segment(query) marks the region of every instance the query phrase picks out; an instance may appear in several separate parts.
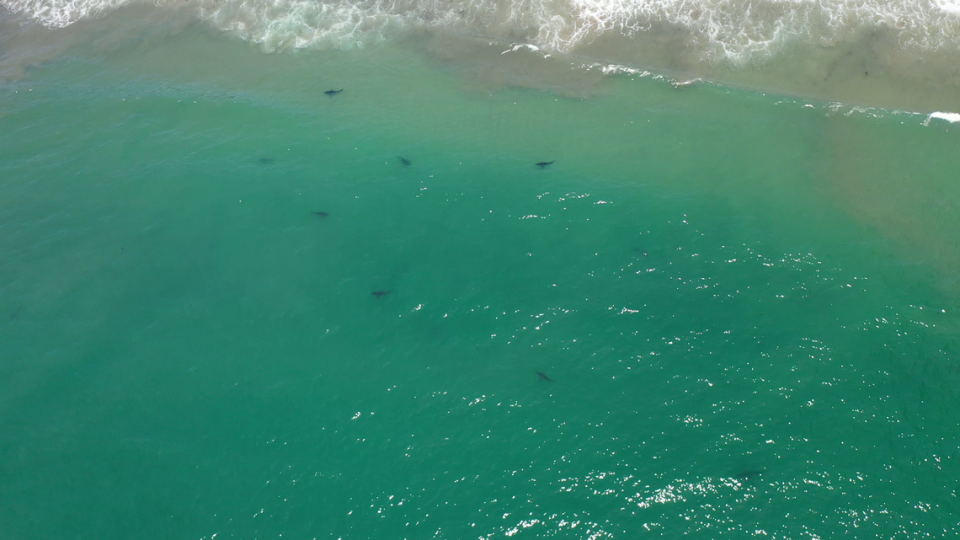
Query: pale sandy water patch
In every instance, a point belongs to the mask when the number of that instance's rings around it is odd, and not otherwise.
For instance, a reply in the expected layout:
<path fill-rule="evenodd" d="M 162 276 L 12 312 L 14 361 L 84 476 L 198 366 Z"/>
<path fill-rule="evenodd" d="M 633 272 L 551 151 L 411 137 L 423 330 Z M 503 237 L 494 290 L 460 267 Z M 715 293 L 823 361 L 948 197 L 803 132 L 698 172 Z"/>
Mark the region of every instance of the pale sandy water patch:
<path fill-rule="evenodd" d="M 1 23 L 8 26 L 7 53 L 0 65 L 7 77 L 21 73 L 24 67 L 58 56 L 83 34 L 103 42 L 134 28 L 133 34 L 165 34 L 195 22 L 245 40 L 270 53 L 300 50 L 348 50 L 433 36 L 425 49 L 463 66 L 473 64 L 482 84 L 516 84 L 580 94 L 581 79 L 569 76 L 570 67 L 619 64 L 631 69 L 650 70 L 681 80 L 701 78 L 725 84 L 844 103 L 924 112 L 960 109 L 957 35 L 960 25 L 956 9 L 950 3 L 877 0 L 852 5 L 844 2 L 794 3 L 766 0 L 745 6 L 735 2 L 707 3 L 674 1 L 625 3 L 542 1 L 511 3 L 455 2 L 415 0 L 386 3 L 247 0 L 148 3 L 120 1 L 7 0 Z M 531 58 L 493 63 L 483 50 L 491 42 L 530 47 L 554 59 L 540 64 Z"/>

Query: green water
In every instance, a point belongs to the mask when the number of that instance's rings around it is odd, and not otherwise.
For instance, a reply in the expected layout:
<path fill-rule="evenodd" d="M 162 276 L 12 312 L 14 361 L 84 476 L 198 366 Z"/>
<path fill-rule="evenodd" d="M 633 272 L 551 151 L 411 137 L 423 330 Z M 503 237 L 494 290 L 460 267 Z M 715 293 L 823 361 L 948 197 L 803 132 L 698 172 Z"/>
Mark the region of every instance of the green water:
<path fill-rule="evenodd" d="M 236 538 L 744 538 L 941 538 L 958 533 L 960 475 L 955 265 L 957 246 L 956 128 L 907 115 L 832 112 L 829 106 L 706 85 L 677 89 L 659 80 L 606 77 L 586 100 L 544 90 L 478 90 L 464 72 L 397 45 L 342 52 L 265 55 L 246 45 L 193 29 L 139 46 L 87 45 L 0 86 L 0 531 L 5 539 Z"/>

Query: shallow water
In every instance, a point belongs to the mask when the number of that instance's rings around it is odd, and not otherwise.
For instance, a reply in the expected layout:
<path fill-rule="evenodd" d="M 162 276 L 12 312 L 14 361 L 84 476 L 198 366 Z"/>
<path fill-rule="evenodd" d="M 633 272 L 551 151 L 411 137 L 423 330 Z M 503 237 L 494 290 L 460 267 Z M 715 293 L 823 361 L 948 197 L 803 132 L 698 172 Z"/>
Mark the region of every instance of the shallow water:
<path fill-rule="evenodd" d="M 132 534 L 184 538 L 308 538 L 675 537 L 870 538 L 951 536 L 958 526 L 957 310 L 956 127 L 924 116 L 858 109 L 706 85 L 679 87 L 655 78 L 578 72 L 548 92 L 499 81 L 478 64 L 414 52 L 436 46 L 414 40 L 353 50 L 272 54 L 195 26 L 126 40 L 81 41 L 0 86 L 0 446 L 0 528 L 8 538 L 127 538 Z"/>
<path fill-rule="evenodd" d="M 822 0 L 815 2 L 756 0 L 749 2 L 701 0 L 469 0 L 334 0 L 327 2 L 307 0 L 0 0 L 0 80 L 19 76 L 29 66 L 55 58 L 76 43 L 93 41 L 109 48 L 168 34 L 193 24 L 248 41 L 267 53 L 303 50 L 349 50 L 428 37 L 430 55 L 451 60 L 461 69 L 471 65 L 482 73 L 483 84 L 508 84 L 554 91 L 576 84 L 568 72 L 594 69 L 640 71 L 649 70 L 679 81 L 706 80 L 732 86 L 848 104 L 926 113 L 960 110 L 960 8 L 959 0 Z M 530 58 L 499 58 L 501 52 L 518 46 Z M 494 53 L 483 44 L 495 45 Z"/>

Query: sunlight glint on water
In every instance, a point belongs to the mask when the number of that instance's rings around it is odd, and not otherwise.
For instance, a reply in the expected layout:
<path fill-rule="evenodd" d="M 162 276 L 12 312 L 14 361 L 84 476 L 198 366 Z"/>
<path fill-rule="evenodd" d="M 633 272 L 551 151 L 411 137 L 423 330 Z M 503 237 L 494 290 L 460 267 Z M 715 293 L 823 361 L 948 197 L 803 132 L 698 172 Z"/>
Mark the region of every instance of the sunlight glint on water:
<path fill-rule="evenodd" d="M 84 41 L 0 87 L 0 484 L 0 528 L 8 538 L 128 538 L 133 534 L 180 538 L 602 538 L 625 537 L 915 538 L 956 534 L 957 378 L 955 125 L 926 116 L 854 109 L 704 85 L 676 88 L 662 79 L 580 73 L 586 82 L 569 92 L 481 86 L 475 63 L 411 52 L 411 44 L 269 56 L 241 42 L 194 27 L 123 46 Z"/>

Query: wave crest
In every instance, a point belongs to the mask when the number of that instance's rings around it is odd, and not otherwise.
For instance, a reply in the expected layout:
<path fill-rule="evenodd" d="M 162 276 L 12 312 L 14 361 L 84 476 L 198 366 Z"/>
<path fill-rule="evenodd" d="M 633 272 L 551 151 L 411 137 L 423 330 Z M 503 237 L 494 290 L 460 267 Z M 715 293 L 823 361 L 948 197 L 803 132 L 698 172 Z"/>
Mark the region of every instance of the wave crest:
<path fill-rule="evenodd" d="M 960 0 L 519 0 L 374 0 L 321 2 L 316 0 L 188 0 L 201 18 L 217 28 L 261 44 L 268 50 L 322 46 L 349 47 L 364 39 L 386 37 L 391 30 L 412 27 L 446 28 L 488 37 L 534 44 L 546 51 L 571 52 L 609 34 L 630 39 L 654 36 L 680 37 L 685 48 L 695 51 L 701 60 L 741 65 L 770 58 L 792 43 L 829 47 L 882 33 L 899 48 L 917 54 L 934 51 L 960 51 Z M 48 27 L 64 27 L 82 19 L 98 17 L 121 6 L 148 0 L 2 0 L 1 4 Z M 156 0 L 160 8 L 186 5 L 172 0 Z"/>

